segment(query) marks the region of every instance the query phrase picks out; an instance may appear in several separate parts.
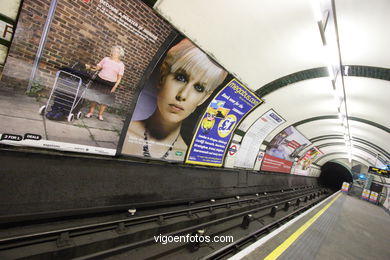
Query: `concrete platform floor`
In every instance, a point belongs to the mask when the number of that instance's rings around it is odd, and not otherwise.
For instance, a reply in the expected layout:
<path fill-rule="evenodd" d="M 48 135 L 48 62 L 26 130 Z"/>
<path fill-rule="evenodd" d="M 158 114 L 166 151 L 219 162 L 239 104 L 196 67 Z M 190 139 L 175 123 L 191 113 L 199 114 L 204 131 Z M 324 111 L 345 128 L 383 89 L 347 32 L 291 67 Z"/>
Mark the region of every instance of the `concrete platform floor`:
<path fill-rule="evenodd" d="M 277 259 L 281 260 L 304 259 L 314 259 L 318 260 L 341 259 L 383 260 L 390 259 L 390 248 L 389 244 L 390 230 L 390 216 L 381 208 L 368 202 L 343 194 L 340 195 L 329 208 L 290 245 L 283 249 L 279 246 L 289 239 L 291 240 L 291 236 L 297 234 L 297 230 L 310 220 L 317 213 L 329 203 L 329 201 L 314 210 L 282 232 L 269 240 L 245 256 L 238 254 L 230 259 L 244 259 L 249 260 L 256 259 Z M 278 255 L 274 251 L 278 246 L 282 253 Z"/>
<path fill-rule="evenodd" d="M 104 115 L 104 121 L 97 120 L 97 110 L 94 117 L 88 118 L 83 117 L 72 122 L 62 121 L 55 121 L 49 120 L 44 116 L 38 113 L 40 107 L 46 104 L 46 100 L 42 99 L 38 100 L 34 97 L 30 97 L 20 93 L 15 93 L 12 89 L 0 88 L 0 133 L 7 133 L 21 135 L 23 136 L 26 133 L 31 133 L 41 135 L 43 139 L 53 141 L 86 145 L 105 148 L 116 149 L 125 118 L 106 112 Z M 83 107 L 81 111 L 85 114 L 88 108 Z"/>

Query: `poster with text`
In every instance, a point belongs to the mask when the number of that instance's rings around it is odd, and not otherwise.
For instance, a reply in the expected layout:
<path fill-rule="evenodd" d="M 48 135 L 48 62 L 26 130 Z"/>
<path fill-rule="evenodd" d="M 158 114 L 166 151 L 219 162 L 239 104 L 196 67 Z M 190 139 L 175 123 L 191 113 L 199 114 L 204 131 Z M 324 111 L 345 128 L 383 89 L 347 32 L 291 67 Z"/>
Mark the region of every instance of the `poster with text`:
<path fill-rule="evenodd" d="M 143 2 L 138 0 L 131 1 L 119 0 L 72 1 L 58 0 L 51 18 L 47 18 L 49 1 L 45 4 L 38 4 L 34 1 L 23 1 L 18 21 L 0 19 L 0 30 L 5 37 L 0 37 L 0 46 L 7 45 L 10 49 L 5 51 L 0 47 L 0 64 L 6 59 L 4 67 L 0 68 L 0 143 L 15 146 L 26 146 L 75 152 L 115 156 L 126 117 L 132 104 L 136 86 L 141 79 L 145 70 L 157 52 L 172 32 L 172 27 Z M 5 1 L 15 7 L 10 11 L 16 19 L 19 1 Z M 1 6 L 2 14 L 5 6 Z M 47 31 L 43 30 L 47 24 Z"/>
<path fill-rule="evenodd" d="M 232 133 L 243 117 L 253 109 L 262 103 L 262 100 L 249 90 L 237 80 L 233 79 L 216 95 L 209 105 L 200 122 L 191 144 L 189 151 L 186 158 L 186 163 L 201 165 L 216 166 L 222 166 L 225 153 L 230 141 Z"/>
<path fill-rule="evenodd" d="M 260 170 L 267 171 L 286 173 L 290 173 L 294 161 L 298 156 L 299 152 L 312 143 L 306 138 L 292 126 L 290 126 L 275 136 L 272 140 L 267 147 L 266 153 Z"/>
<path fill-rule="evenodd" d="M 242 141 L 240 149 L 238 150 L 234 166 L 237 167 L 248 168 L 253 169 L 256 161 L 256 158 L 262 143 L 268 134 L 269 134 L 277 127 L 286 121 L 281 117 L 274 111 L 271 109 L 260 117 L 249 129 L 246 133 Z"/>
<path fill-rule="evenodd" d="M 314 147 L 312 148 L 306 152 L 304 156 L 298 160 L 294 166 L 294 170 L 293 170 L 292 174 L 299 175 L 310 176 L 310 168 L 313 162 L 321 156 L 324 154 L 317 148 L 319 147 Z"/>

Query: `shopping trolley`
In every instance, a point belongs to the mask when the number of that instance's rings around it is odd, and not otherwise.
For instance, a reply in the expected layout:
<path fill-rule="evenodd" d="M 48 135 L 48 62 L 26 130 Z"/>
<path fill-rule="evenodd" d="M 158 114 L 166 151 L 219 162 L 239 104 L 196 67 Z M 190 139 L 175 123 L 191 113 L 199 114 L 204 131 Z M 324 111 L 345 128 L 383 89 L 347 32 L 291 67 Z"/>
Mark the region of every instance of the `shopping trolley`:
<path fill-rule="evenodd" d="M 74 70 L 75 65 L 70 68 L 63 68 L 57 72 L 54 84 L 51 92 L 46 104 L 39 109 L 39 114 L 44 115 L 49 119 L 54 120 L 62 120 L 67 119 L 68 122 L 71 122 L 75 119 L 79 119 L 83 116 L 80 110 L 84 102 L 85 91 L 89 88 L 97 74 L 97 71 L 92 75 L 83 71 Z"/>

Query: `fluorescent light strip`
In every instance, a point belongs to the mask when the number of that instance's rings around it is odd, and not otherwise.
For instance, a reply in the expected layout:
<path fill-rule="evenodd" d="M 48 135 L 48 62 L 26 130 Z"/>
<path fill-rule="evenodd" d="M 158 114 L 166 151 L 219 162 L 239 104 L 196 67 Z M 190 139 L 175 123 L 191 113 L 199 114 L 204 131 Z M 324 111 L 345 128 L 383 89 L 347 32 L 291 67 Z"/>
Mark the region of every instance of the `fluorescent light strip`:
<path fill-rule="evenodd" d="M 344 84 L 342 80 L 343 73 L 338 77 L 339 72 L 341 72 L 342 67 L 340 59 L 340 50 L 337 41 L 337 35 L 328 35 L 328 40 L 325 34 L 325 28 L 323 18 L 324 18 L 323 14 L 327 12 L 327 17 L 334 14 L 331 9 L 324 12 L 321 8 L 320 0 L 312 0 L 311 3 L 315 18 L 318 24 L 323 43 L 324 51 L 329 77 L 331 81 L 334 91 L 334 97 L 336 104 L 340 121 L 343 128 L 344 138 L 346 146 L 348 153 L 349 162 L 353 161 L 352 160 L 352 153 L 351 149 L 352 145 L 352 138 L 350 133 L 346 103 L 345 88 Z M 348 75 L 350 67 L 346 66 L 344 72 L 345 75 Z M 328 19 L 324 22 L 327 23 Z"/>

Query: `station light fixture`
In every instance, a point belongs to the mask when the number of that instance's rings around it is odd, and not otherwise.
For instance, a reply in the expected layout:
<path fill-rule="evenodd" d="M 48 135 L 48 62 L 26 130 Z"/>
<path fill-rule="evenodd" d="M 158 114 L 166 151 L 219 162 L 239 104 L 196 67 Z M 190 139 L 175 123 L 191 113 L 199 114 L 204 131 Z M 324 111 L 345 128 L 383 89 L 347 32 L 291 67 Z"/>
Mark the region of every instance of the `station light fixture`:
<path fill-rule="evenodd" d="M 312 0 L 312 7 L 314 14 L 321 36 L 324 49 L 325 59 L 327 66 L 330 81 L 332 85 L 335 103 L 335 107 L 337 108 L 338 117 L 340 121 L 340 124 L 343 128 L 342 132 L 343 134 L 349 161 L 351 164 L 352 160 L 352 139 L 348 117 L 348 113 L 343 75 L 348 75 L 349 71 L 349 66 L 344 66 L 344 73 L 342 70 L 342 64 L 341 60 L 340 49 L 335 21 L 333 8 L 330 0 Z"/>

